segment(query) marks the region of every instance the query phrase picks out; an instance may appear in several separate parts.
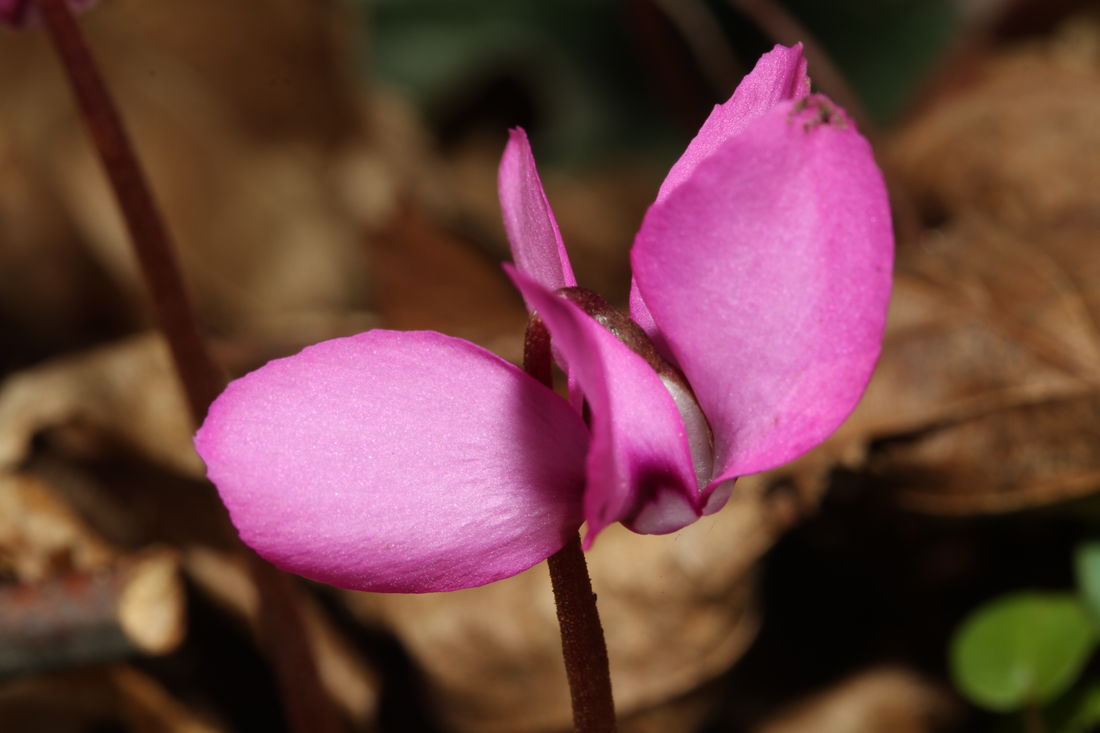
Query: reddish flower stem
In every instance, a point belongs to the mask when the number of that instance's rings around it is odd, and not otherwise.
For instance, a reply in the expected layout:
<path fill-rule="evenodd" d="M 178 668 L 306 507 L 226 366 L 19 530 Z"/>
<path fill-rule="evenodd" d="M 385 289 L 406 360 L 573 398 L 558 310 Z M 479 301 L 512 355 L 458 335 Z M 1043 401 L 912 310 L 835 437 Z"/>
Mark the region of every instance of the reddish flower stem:
<path fill-rule="evenodd" d="M 578 535 L 555 554 L 548 558 L 548 562 L 561 632 L 563 655 L 570 688 L 575 730 L 579 733 L 615 733 L 616 723 L 605 639 L 587 566 Z"/>
<path fill-rule="evenodd" d="M 561 634 L 563 655 L 571 696 L 575 732 L 580 733 L 614 733 L 617 728 L 612 694 L 606 643 L 587 566 L 578 535 L 548 559 L 548 563 Z M 535 315 L 530 318 L 525 338 L 524 357 L 524 371 L 552 388 L 552 356 L 550 334 L 541 320 Z"/>
<path fill-rule="evenodd" d="M 209 355 L 183 282 L 171 242 L 121 120 L 92 56 L 81 34 L 66 0 L 38 0 L 43 20 L 64 67 L 87 128 L 98 152 L 122 214 L 161 328 L 166 335 L 195 423 L 202 423 L 209 405 L 225 385 L 224 377 Z"/>
<path fill-rule="evenodd" d="M 196 425 L 202 422 L 209 406 L 225 386 L 225 379 L 208 352 L 168 234 L 142 170 L 113 101 L 65 0 L 37 0 L 46 28 L 60 58 L 126 224 L 160 326 L 166 337 Z M 345 725 L 322 687 L 299 606 L 298 589 L 289 576 L 275 569 L 246 548 L 241 548 L 250 555 L 250 572 L 261 598 L 259 613 L 261 641 L 275 671 L 290 729 L 302 733 L 341 733 Z"/>

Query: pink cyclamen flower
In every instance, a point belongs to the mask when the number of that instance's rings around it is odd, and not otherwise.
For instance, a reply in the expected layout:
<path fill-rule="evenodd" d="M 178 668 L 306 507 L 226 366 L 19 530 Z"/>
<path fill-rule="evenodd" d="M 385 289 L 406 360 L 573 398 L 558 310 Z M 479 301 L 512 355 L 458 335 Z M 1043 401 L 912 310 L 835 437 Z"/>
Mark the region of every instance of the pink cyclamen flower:
<path fill-rule="evenodd" d="M 668 175 L 634 242 L 631 319 L 606 315 L 576 283 L 523 131 L 513 131 L 501 164 L 499 183 L 504 221 L 517 266 L 508 273 L 552 336 L 556 357 L 570 375 L 571 396 L 584 396 L 590 418 L 518 368 L 472 343 L 435 333 L 378 330 L 320 343 L 234 381 L 213 405 L 195 443 L 244 541 L 281 568 L 324 582 L 352 589 L 401 592 L 443 591 L 478 585 L 516 574 L 553 554 L 587 521 L 587 544 L 604 526 L 617 521 L 646 534 L 670 532 L 722 507 L 736 477 L 786 463 L 827 437 L 855 407 L 878 357 L 890 285 L 893 245 L 886 191 L 868 145 L 841 110 L 810 90 L 801 48 L 777 47 L 761 59 L 727 103 L 716 108 Z"/>
<path fill-rule="evenodd" d="M 22 27 L 35 20 L 40 12 L 34 0 L 0 0 L 0 23 L 11 26 Z M 68 6 L 74 10 L 80 10 L 93 3 L 97 0 L 68 0 Z"/>

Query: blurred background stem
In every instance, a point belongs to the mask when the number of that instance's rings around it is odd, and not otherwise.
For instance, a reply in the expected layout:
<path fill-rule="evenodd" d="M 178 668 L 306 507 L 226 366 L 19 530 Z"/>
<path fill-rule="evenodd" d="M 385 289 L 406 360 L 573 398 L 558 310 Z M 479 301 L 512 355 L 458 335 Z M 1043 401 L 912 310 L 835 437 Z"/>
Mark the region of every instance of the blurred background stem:
<path fill-rule="evenodd" d="M 187 292 L 169 235 L 115 105 L 65 0 L 37 0 L 46 28 L 64 68 L 90 136 L 99 155 L 125 223 L 159 323 L 169 345 L 196 426 L 202 423 L 209 405 L 225 386 L 225 377 L 210 356 Z M 294 581 L 255 556 L 249 566 L 261 598 L 261 641 L 275 668 L 289 728 L 300 733 L 337 733 L 345 726 L 322 688 L 304 626 Z"/>
<path fill-rule="evenodd" d="M 187 293 L 171 240 L 114 103 L 65 0 L 37 0 L 52 42 L 61 60 L 89 134 L 99 155 L 126 226 L 161 329 L 166 335 L 196 426 L 204 420 L 208 406 L 224 387 L 225 379 L 209 354 Z"/>

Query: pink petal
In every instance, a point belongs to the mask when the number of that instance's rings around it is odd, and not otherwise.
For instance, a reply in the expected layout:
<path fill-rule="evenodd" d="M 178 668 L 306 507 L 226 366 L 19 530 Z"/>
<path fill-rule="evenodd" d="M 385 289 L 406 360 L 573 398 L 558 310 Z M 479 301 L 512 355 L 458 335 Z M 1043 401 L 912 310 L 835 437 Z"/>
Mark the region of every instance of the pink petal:
<path fill-rule="evenodd" d="M 288 358 L 277 360 L 232 383 L 213 405 L 195 443 L 244 541 L 279 567 L 325 583 L 356 590 L 420 593 L 476 586 L 516 574 L 555 553 L 579 528 L 587 428 L 565 401 L 509 363 L 470 343 L 431 332 L 396 332 L 378 330 L 321 343 Z"/>
<path fill-rule="evenodd" d="M 632 252 L 634 272 L 642 295 L 698 398 L 715 434 L 717 480 L 768 469 L 790 460 L 827 437 L 848 415 L 861 395 L 879 353 L 890 284 L 893 242 L 886 190 L 869 146 L 846 117 L 826 100 L 818 97 L 778 105 L 712 154 L 674 192 L 649 210 Z"/>
<path fill-rule="evenodd" d="M 678 186 L 690 177 L 697 166 L 709 157 L 726 141 L 739 134 L 752 122 L 781 102 L 805 97 L 810 92 L 810 82 L 800 43 L 790 48 L 778 45 L 771 51 L 761 57 L 754 68 L 742 81 L 726 103 L 717 105 L 678 161 L 674 164 L 662 185 L 657 197 L 659 203 Z"/>
<path fill-rule="evenodd" d="M 549 291 L 534 280 L 505 265 L 510 277 L 546 324 L 555 342 L 565 355 L 590 407 L 592 436 L 588 456 L 584 506 L 588 529 L 584 544 L 589 547 L 598 533 L 606 526 L 618 520 L 635 530 L 647 533 L 670 533 L 696 520 L 700 514 L 696 478 L 683 422 L 674 400 L 655 371 L 643 359 L 575 305 Z"/>
<path fill-rule="evenodd" d="M 711 155 L 727 140 L 739 134 L 753 121 L 781 102 L 806 96 L 811 88 L 801 44 L 789 48 L 779 45 L 759 59 L 753 70 L 744 78 L 728 101 L 721 105 L 716 105 L 696 136 L 670 170 L 658 193 L 657 202 L 663 201 L 673 189 L 688 179 L 699 163 Z M 630 314 L 667 358 L 674 360 L 637 286 L 636 278 L 632 278 L 630 293 Z"/>
<path fill-rule="evenodd" d="M 520 127 L 512 130 L 499 167 L 498 188 L 505 230 L 512 250 L 514 262 L 519 270 L 552 290 L 577 285 L 559 229 L 541 183 L 526 133 Z"/>

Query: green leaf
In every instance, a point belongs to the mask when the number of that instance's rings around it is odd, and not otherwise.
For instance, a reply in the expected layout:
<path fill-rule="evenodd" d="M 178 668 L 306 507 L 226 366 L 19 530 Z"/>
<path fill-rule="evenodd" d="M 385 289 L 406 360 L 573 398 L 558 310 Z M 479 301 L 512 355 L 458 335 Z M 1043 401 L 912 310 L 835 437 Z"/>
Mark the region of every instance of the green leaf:
<path fill-rule="evenodd" d="M 1075 566 L 1078 586 L 1083 600 L 1094 621 L 1100 623 L 1100 541 L 1094 540 L 1079 544 L 1075 553 Z"/>
<path fill-rule="evenodd" d="M 1022 592 L 998 598 L 974 610 L 958 629 L 951 643 L 951 666 L 956 685 L 975 704 L 994 711 L 1011 711 L 1029 704 L 1044 704 L 1063 692 L 1073 684 L 1091 653 L 1094 643 L 1094 628 L 1080 600 L 1071 593 Z"/>

